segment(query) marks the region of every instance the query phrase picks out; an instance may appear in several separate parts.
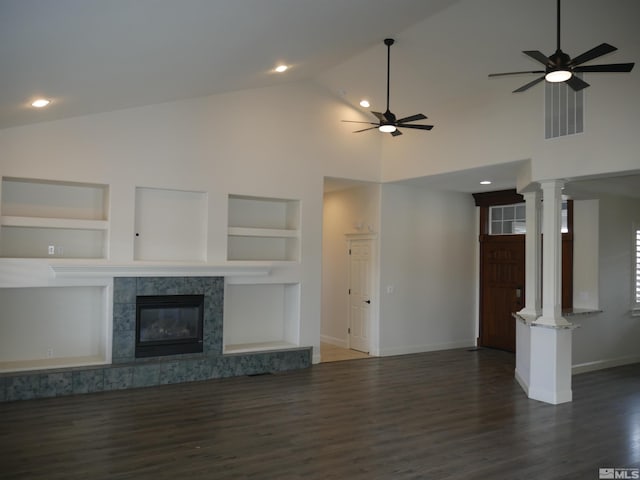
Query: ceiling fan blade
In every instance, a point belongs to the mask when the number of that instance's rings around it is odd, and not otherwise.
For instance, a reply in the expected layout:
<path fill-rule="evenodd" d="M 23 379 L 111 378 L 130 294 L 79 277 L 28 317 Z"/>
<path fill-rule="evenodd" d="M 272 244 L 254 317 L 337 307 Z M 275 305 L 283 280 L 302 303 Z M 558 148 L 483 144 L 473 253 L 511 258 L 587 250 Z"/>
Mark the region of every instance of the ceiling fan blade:
<path fill-rule="evenodd" d="M 589 84 L 575 75 L 572 76 L 572 77 L 567 80 L 566 81 L 567 85 L 573 89 L 574 91 L 578 91 L 583 89 L 589 86 Z"/>
<path fill-rule="evenodd" d="M 545 71 L 539 70 L 537 71 L 523 71 L 513 72 L 495 73 L 487 75 L 490 77 L 506 76 L 508 75 L 527 74 L 541 74 L 545 73 Z"/>
<path fill-rule="evenodd" d="M 546 65 L 550 63 L 550 62 L 549 58 L 539 51 L 524 51 L 522 52 L 535 60 L 536 60 L 546 66 Z"/>
<path fill-rule="evenodd" d="M 378 125 L 377 123 L 371 122 L 359 121 L 341 120 L 342 122 L 349 123 L 358 123 L 363 124 Z"/>
<path fill-rule="evenodd" d="M 358 133 L 374 129 L 378 128 L 377 123 L 376 126 L 372 127 L 370 127 L 359 130 L 352 132 L 353 133 Z"/>
<path fill-rule="evenodd" d="M 612 52 L 618 49 L 613 46 L 606 43 L 603 43 L 574 58 L 571 62 L 571 66 L 576 66 L 611 52 Z"/>
<path fill-rule="evenodd" d="M 397 124 L 408 122 L 427 119 L 427 117 L 421 113 L 410 116 L 397 120 Z"/>
<path fill-rule="evenodd" d="M 634 68 L 635 63 L 621 63 L 617 64 L 605 64 L 599 65 L 579 66 L 574 68 L 574 71 L 579 72 L 629 72 Z"/>
<path fill-rule="evenodd" d="M 410 128 L 424 130 L 431 130 L 433 127 L 433 125 L 424 125 L 406 124 L 402 124 L 398 123 L 396 127 L 403 128 Z"/>
<path fill-rule="evenodd" d="M 532 81 L 513 91 L 512 93 L 519 93 L 524 91 L 530 88 L 540 82 L 544 80 L 545 76 L 542 76 Z"/>
<path fill-rule="evenodd" d="M 378 112 L 372 111 L 370 112 L 381 122 L 385 122 L 387 121 L 382 113 Z"/>
<path fill-rule="evenodd" d="M 391 132 L 390 132 L 393 137 L 397 136 L 402 135 L 402 132 L 400 130 L 396 129 L 395 131 Z"/>

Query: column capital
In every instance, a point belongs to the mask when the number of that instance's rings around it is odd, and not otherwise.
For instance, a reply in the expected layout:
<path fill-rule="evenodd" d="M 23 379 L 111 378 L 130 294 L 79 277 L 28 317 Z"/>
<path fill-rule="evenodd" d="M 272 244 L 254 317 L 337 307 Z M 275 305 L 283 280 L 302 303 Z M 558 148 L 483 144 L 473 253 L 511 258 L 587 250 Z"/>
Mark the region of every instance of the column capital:
<path fill-rule="evenodd" d="M 542 190 L 548 190 L 556 188 L 558 189 L 562 189 L 565 185 L 567 183 L 566 180 L 562 179 L 554 179 L 550 180 L 543 180 L 538 182 Z"/>

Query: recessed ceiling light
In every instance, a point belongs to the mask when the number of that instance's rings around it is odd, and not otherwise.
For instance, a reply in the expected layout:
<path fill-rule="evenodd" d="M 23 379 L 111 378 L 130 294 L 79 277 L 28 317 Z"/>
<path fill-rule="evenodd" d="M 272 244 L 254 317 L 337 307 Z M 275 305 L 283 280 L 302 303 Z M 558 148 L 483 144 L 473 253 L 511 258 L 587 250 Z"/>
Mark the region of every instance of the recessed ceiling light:
<path fill-rule="evenodd" d="M 483 185 L 488 185 L 492 184 L 492 182 L 488 180 L 487 180 L 480 181 L 480 184 Z"/>
<path fill-rule="evenodd" d="M 41 108 L 45 107 L 50 104 L 50 100 L 42 98 L 41 98 L 32 102 L 32 106 L 37 108 Z"/>
<path fill-rule="evenodd" d="M 364 108 L 369 108 L 370 106 L 370 104 L 368 100 L 364 99 L 359 102 L 360 106 Z"/>
<path fill-rule="evenodd" d="M 285 72 L 289 68 L 287 65 L 281 64 L 283 65 L 278 65 L 275 69 L 276 72 L 281 73 Z"/>

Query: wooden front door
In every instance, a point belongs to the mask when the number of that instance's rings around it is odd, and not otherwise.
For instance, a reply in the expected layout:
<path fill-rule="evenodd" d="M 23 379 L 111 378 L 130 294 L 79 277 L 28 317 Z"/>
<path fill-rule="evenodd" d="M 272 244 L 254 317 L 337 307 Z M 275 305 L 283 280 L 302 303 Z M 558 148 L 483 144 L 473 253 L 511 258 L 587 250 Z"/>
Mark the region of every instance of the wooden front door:
<path fill-rule="evenodd" d="M 512 314 L 522 309 L 524 305 L 525 263 L 525 235 L 502 235 L 498 236 L 480 235 L 480 247 L 481 263 L 480 267 L 481 279 L 481 297 L 480 302 L 481 314 L 480 345 L 515 352 L 515 321 Z"/>

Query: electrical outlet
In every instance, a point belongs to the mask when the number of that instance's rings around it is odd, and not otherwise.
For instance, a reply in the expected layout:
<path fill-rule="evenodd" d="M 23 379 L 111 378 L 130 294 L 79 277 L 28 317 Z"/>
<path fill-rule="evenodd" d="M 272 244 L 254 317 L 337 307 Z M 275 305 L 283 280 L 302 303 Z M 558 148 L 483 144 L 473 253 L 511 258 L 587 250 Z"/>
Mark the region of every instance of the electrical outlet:
<path fill-rule="evenodd" d="M 47 358 L 52 358 L 54 353 L 53 348 L 48 348 L 46 354 L 47 354 Z"/>
<path fill-rule="evenodd" d="M 49 245 L 48 248 L 48 255 L 55 255 L 55 246 L 53 245 Z"/>

